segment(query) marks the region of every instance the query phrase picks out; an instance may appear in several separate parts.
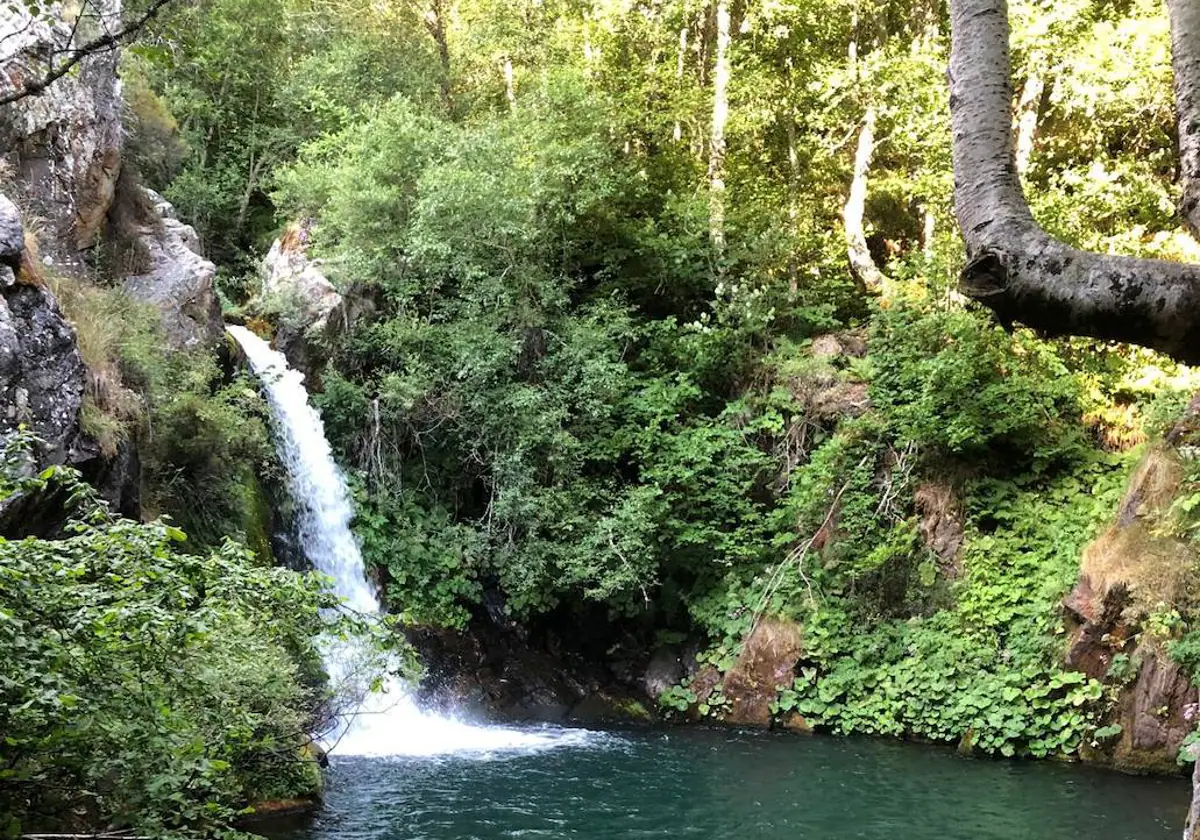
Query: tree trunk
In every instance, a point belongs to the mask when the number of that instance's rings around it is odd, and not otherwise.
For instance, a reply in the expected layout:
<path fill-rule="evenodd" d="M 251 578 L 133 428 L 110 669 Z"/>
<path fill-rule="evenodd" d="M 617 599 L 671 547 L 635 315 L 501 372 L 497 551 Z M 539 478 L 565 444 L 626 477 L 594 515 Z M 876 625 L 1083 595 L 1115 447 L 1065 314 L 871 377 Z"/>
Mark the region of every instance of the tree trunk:
<path fill-rule="evenodd" d="M 1044 83 L 1039 75 L 1032 73 L 1027 79 L 1023 87 L 1017 111 L 1017 134 L 1015 154 L 1015 163 L 1017 174 L 1022 177 L 1027 173 L 1037 135 L 1041 101 L 1044 90 Z"/>
<path fill-rule="evenodd" d="M 452 111 L 453 105 L 451 67 L 450 55 L 442 10 L 442 0 L 433 0 L 425 16 L 425 23 L 428 31 L 435 43 L 438 53 L 441 73 L 440 90 L 443 105 L 447 112 Z"/>
<path fill-rule="evenodd" d="M 1175 100 L 1178 120 L 1179 152 L 1182 191 L 1179 206 L 1180 215 L 1193 237 L 1200 239 L 1200 6 L 1193 0 L 1166 0 L 1170 18 Z"/>
<path fill-rule="evenodd" d="M 510 109 L 515 112 L 516 108 L 515 85 L 515 80 L 514 69 L 511 57 L 506 56 L 503 61 L 503 72 L 505 83 L 505 93 Z"/>
<path fill-rule="evenodd" d="M 870 167 L 874 149 L 874 136 L 876 113 L 873 106 L 867 109 L 858 142 L 850 191 L 843 213 L 844 229 L 849 261 L 853 273 L 869 292 L 877 294 L 883 291 L 887 280 L 874 261 L 868 247 L 864 224 L 864 217 Z"/>
<path fill-rule="evenodd" d="M 1033 219 L 1016 174 L 1011 111 L 1012 95 L 1007 6 L 1005 0 L 951 0 L 952 44 L 950 66 L 950 87 L 953 133 L 956 213 L 966 246 L 968 263 L 960 278 L 966 294 L 993 310 L 1004 324 L 1020 321 L 1049 336 L 1076 335 L 1141 344 L 1189 363 L 1200 362 L 1200 268 L 1171 262 L 1101 255 L 1072 248 L 1048 236 Z"/>
<path fill-rule="evenodd" d="M 709 232 L 712 245 L 718 256 L 724 255 L 725 247 L 725 174 L 726 140 L 725 133 L 728 117 L 728 87 L 731 73 L 729 56 L 730 32 L 730 19 L 728 0 L 716 0 L 716 46 L 713 76 L 713 104 L 711 140 L 709 164 L 710 206 Z"/>
<path fill-rule="evenodd" d="M 936 218 L 932 210 L 926 207 L 923 212 L 923 221 L 922 244 L 924 258 L 928 261 L 932 261 L 935 256 L 935 244 Z"/>
<path fill-rule="evenodd" d="M 1200 840 L 1200 757 L 1195 762 L 1192 775 L 1193 792 L 1183 835 L 1183 840 Z M 1193 746 L 1193 756 L 1196 750 Z"/>
<path fill-rule="evenodd" d="M 787 264 L 789 296 L 794 300 L 799 292 L 799 267 L 796 252 L 796 245 L 800 238 L 799 223 L 800 217 L 801 195 L 800 164 L 798 150 L 797 125 L 792 103 L 790 64 L 789 58 L 789 81 L 788 92 L 789 98 L 787 110 L 783 117 L 786 126 L 787 152 L 789 168 L 789 192 L 788 213 L 789 227 L 792 238 Z"/>
<path fill-rule="evenodd" d="M 682 94 L 685 69 L 686 53 L 688 42 L 688 28 L 685 26 L 680 29 L 676 74 L 676 78 L 677 90 Z M 682 125 L 681 120 L 677 118 L 674 124 L 673 137 L 676 142 L 682 141 Z"/>

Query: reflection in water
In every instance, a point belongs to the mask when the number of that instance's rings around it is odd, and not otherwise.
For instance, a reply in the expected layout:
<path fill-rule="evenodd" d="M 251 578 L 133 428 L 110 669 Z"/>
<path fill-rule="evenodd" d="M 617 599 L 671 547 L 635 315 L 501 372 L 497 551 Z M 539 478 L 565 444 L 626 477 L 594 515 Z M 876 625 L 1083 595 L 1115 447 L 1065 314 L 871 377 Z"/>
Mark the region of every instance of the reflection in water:
<path fill-rule="evenodd" d="M 1179 836 L 1188 797 L 1186 781 L 1132 778 L 1076 766 L 967 759 L 949 751 L 890 742 L 689 729 L 614 734 L 551 752 L 482 754 L 424 759 L 337 759 L 332 769 L 325 808 L 314 818 L 275 833 L 280 840 L 490 840 L 501 838 L 741 838 L 761 840 L 1155 840 Z"/>

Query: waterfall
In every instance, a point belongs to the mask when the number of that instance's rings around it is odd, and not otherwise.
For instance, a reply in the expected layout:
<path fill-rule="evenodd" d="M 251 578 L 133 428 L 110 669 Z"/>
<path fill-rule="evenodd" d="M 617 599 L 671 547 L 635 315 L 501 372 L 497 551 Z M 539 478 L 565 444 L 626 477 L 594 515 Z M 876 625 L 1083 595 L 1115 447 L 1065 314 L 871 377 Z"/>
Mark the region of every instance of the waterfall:
<path fill-rule="evenodd" d="M 286 472 L 289 491 L 296 505 L 300 545 L 312 566 L 333 580 L 333 589 L 346 607 L 364 616 L 380 615 L 382 605 L 366 577 L 362 554 L 349 526 L 354 512 L 344 478 L 335 462 L 318 413 L 309 403 L 301 372 L 289 369 L 285 357 L 244 327 L 230 326 L 227 331 L 242 346 L 251 368 L 262 383 L 271 411 L 277 452 Z M 528 729 L 474 725 L 419 709 L 404 682 L 386 676 L 376 691 L 369 688 L 379 674 L 363 674 L 363 664 L 377 660 L 362 642 L 325 639 L 320 646 L 330 682 L 350 710 L 321 739 L 334 755 L 394 756 L 537 749 L 585 742 L 593 733 L 556 728 Z"/>

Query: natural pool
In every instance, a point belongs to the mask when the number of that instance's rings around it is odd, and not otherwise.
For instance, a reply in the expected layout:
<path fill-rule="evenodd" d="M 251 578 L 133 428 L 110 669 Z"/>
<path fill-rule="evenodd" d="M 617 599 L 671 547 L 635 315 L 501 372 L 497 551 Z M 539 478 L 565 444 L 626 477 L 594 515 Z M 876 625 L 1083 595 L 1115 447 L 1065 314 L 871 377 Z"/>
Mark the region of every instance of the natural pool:
<path fill-rule="evenodd" d="M 491 840 L 495 838 L 741 838 L 759 840 L 1153 840 L 1179 837 L 1191 791 L 1185 780 L 1134 778 L 1088 768 L 1044 762 L 989 761 L 961 757 L 952 751 L 894 742 L 681 728 L 590 734 L 576 733 L 557 748 L 412 758 L 335 758 L 330 770 L 325 807 L 316 815 L 268 829 L 276 840 Z"/>

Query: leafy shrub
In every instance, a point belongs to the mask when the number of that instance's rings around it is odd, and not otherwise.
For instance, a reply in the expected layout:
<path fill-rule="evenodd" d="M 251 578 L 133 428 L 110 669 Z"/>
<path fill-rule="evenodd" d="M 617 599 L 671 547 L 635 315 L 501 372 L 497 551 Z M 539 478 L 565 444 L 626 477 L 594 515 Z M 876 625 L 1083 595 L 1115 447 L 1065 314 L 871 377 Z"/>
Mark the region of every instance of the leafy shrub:
<path fill-rule="evenodd" d="M 880 313 L 874 322 L 870 343 L 872 371 L 871 395 L 874 403 L 892 422 L 902 438 L 954 454 L 976 454 L 1003 448 L 1022 458 L 1052 457 L 1078 445 L 1078 385 L 1050 346 L 1021 331 L 1011 335 L 974 312 L 931 309 L 904 302 Z"/>
<path fill-rule="evenodd" d="M 312 675 L 319 674 L 314 642 L 328 624 L 319 611 L 331 605 L 318 578 L 257 566 L 247 550 L 229 541 L 207 556 L 180 552 L 184 533 L 164 522 L 145 524 L 112 519 L 71 469 L 54 468 L 22 485 L 66 483 L 75 488 L 76 518 L 64 540 L 0 542 L 0 727 L 4 732 L 0 778 L 0 823 L 5 832 L 122 830 L 158 836 L 226 830 L 245 804 L 267 797 L 312 795 L 319 781 L 315 764 L 301 752 L 324 694 Z"/>

